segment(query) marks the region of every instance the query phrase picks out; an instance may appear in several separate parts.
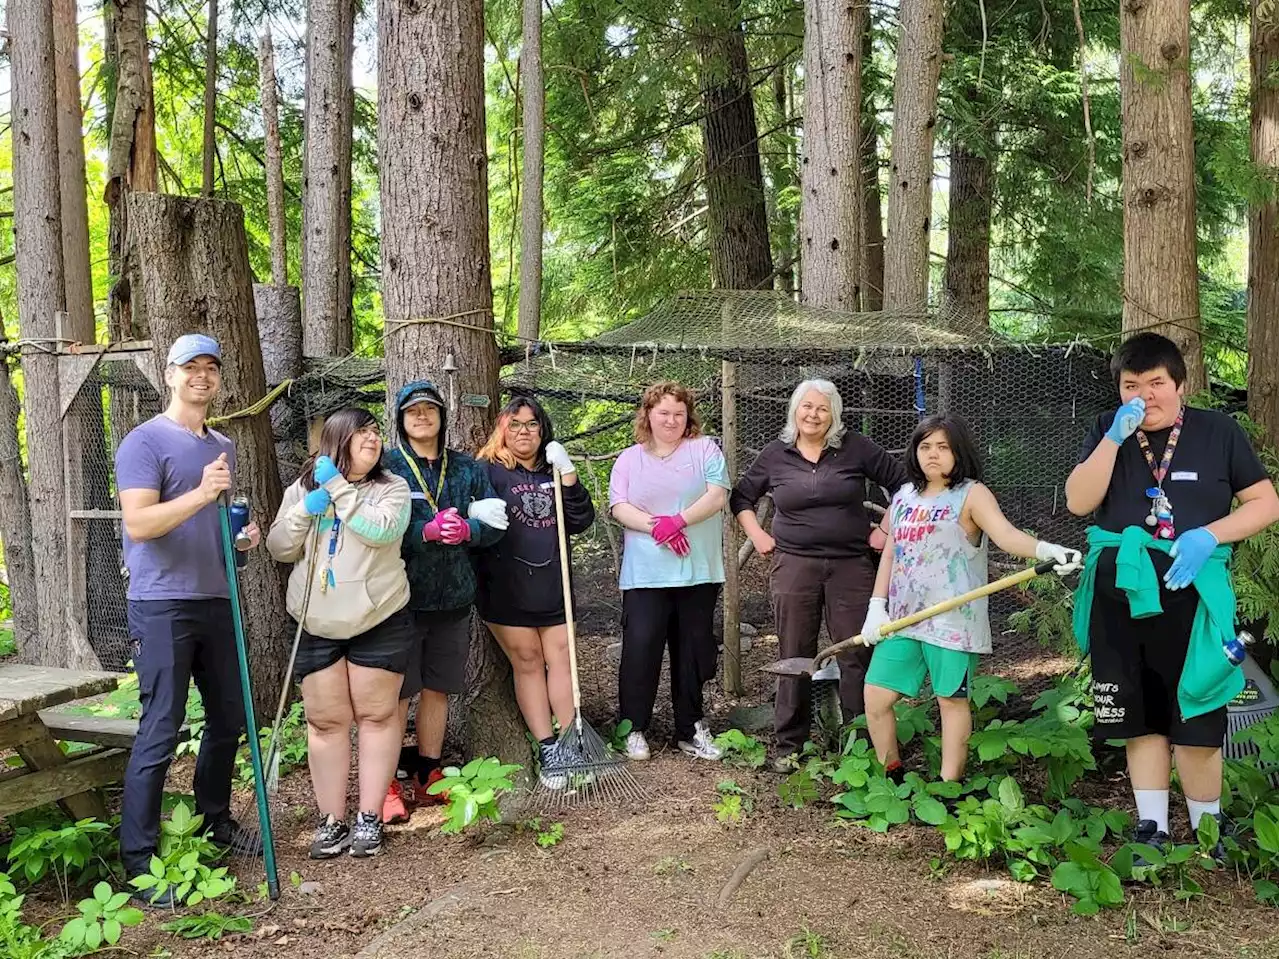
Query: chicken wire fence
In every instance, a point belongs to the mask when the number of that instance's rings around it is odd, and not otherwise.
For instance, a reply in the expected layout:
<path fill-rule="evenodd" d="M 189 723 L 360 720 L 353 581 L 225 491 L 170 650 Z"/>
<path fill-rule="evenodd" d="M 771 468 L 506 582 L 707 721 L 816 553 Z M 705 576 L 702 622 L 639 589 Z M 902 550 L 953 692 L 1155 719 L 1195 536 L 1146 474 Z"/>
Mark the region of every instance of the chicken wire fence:
<path fill-rule="evenodd" d="M 607 518 L 608 477 L 617 453 L 631 444 L 636 407 L 645 388 L 659 380 L 676 380 L 693 390 L 704 432 L 723 441 L 727 430 L 736 438 L 726 451 L 733 480 L 785 426 L 790 393 L 805 378 L 831 379 L 842 395 L 844 424 L 901 456 L 920 417 L 943 410 L 964 416 L 978 440 L 988 482 L 1013 524 L 1065 545 L 1082 545 L 1085 523 L 1067 511 L 1062 489 L 1084 434 L 1096 416 L 1115 403 L 1107 356 L 1083 345 L 1033 345 L 972 336 L 962 318 L 920 311 L 849 314 L 800 306 L 782 293 L 714 291 L 679 294 L 632 323 L 590 341 L 530 343 L 505 349 L 501 392 L 535 394 L 551 414 L 557 437 L 571 450 L 597 507 L 597 522 L 573 543 L 583 609 L 584 626 L 612 633 L 620 607 L 616 589 L 622 531 Z M 66 408 L 67 429 L 68 533 L 73 546 L 70 601 L 83 594 L 83 627 L 104 668 L 122 669 L 130 657 L 114 470 L 114 453 L 125 432 L 163 407 L 149 352 L 103 356 L 94 362 Z M 382 416 L 387 391 L 380 359 L 354 356 L 335 360 L 308 360 L 304 373 L 270 410 L 282 480 L 292 482 L 307 455 L 310 426 L 338 408 L 358 404 Z M 767 610 L 768 598 L 743 594 L 743 609 Z M 448 372 L 423 369 L 449 396 Z M 1022 562 L 996 555 L 992 574 Z M 884 506 L 891 491 L 874 490 L 869 497 Z"/>
<path fill-rule="evenodd" d="M 1033 345 L 968 334 L 962 317 L 908 311 L 850 314 L 800 306 L 781 293 L 683 293 L 637 321 L 587 343 L 540 344 L 505 371 L 504 390 L 527 390 L 541 399 L 570 450 L 585 458 L 598 502 L 607 494 L 608 471 L 617 452 L 630 444 L 635 410 L 645 387 L 660 380 L 677 380 L 695 391 L 703 431 L 720 438 L 735 480 L 786 424 L 790 395 L 801 381 L 817 378 L 833 381 L 842 396 L 844 424 L 901 457 L 922 416 L 944 411 L 963 416 L 976 434 L 987 480 L 1012 523 L 1063 545 L 1082 546 L 1085 522 L 1067 511 L 1062 485 L 1076 461 L 1080 442 L 1096 416 L 1115 405 L 1115 393 L 1106 354 L 1082 345 Z M 872 490 L 871 501 L 883 507 L 893 490 Z M 1022 561 L 996 555 L 994 567 L 1022 565 Z"/>
<path fill-rule="evenodd" d="M 163 404 L 150 351 L 76 357 L 61 369 L 60 384 L 64 390 L 64 453 L 66 482 L 68 561 L 67 579 L 68 621 L 88 642 L 105 670 L 124 671 L 135 653 L 127 624 L 127 575 L 122 556 L 121 524 L 115 477 L 115 453 L 126 434 L 136 426 L 161 412 Z"/>

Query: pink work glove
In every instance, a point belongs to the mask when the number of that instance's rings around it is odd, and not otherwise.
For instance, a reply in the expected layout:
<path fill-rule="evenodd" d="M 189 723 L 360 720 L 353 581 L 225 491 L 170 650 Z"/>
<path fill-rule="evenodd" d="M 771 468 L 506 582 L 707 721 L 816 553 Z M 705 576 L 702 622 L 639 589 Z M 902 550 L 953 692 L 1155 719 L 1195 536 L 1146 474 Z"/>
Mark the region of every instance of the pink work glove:
<path fill-rule="evenodd" d="M 455 546 L 468 542 L 471 537 L 471 529 L 469 523 L 460 516 L 456 510 L 452 509 L 447 511 L 450 515 L 441 521 L 442 542 L 447 545 Z"/>
<path fill-rule="evenodd" d="M 424 525 L 422 536 L 424 542 L 434 542 L 447 541 L 445 537 L 445 530 L 450 524 L 450 520 L 458 521 L 458 514 L 456 508 L 451 507 L 443 511 L 437 513 L 429 522 Z"/>
<path fill-rule="evenodd" d="M 687 524 L 683 517 L 679 514 L 656 516 L 650 533 L 659 545 L 667 545 L 676 537 L 680 535 Z"/>
<path fill-rule="evenodd" d="M 679 532 L 664 544 L 680 557 L 688 556 L 691 551 L 691 547 L 686 535 L 683 532 Z"/>

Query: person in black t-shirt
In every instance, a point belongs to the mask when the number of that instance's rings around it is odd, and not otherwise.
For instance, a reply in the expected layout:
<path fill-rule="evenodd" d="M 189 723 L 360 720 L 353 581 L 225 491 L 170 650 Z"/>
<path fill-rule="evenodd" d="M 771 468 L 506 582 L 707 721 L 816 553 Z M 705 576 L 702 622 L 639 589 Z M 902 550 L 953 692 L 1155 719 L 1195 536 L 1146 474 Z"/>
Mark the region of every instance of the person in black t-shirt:
<path fill-rule="evenodd" d="M 1123 403 L 1116 412 L 1100 416 L 1083 443 L 1079 463 L 1066 482 L 1067 506 L 1075 515 L 1095 515 L 1091 541 L 1123 534 L 1142 541 L 1140 565 L 1149 558 L 1158 579 L 1159 614 L 1137 618 L 1131 614 L 1130 601 L 1138 589 L 1117 571 L 1118 547 L 1108 546 L 1097 553 L 1092 607 L 1088 614 L 1089 649 L 1092 656 L 1096 738 L 1124 738 L 1138 816 L 1136 840 L 1156 844 L 1168 842 L 1170 751 L 1172 745 L 1193 831 L 1204 814 L 1221 817 L 1222 744 L 1226 729 L 1226 705 L 1186 718 L 1179 705 L 1179 686 L 1202 600 L 1195 580 L 1207 564 L 1224 563 L 1216 548 L 1250 537 L 1276 521 L 1280 506 L 1275 488 L 1240 425 L 1225 414 L 1184 405 L 1185 361 L 1174 342 L 1155 333 L 1141 333 L 1124 342 L 1110 364 Z M 1158 540 L 1172 541 L 1172 548 L 1162 548 Z"/>

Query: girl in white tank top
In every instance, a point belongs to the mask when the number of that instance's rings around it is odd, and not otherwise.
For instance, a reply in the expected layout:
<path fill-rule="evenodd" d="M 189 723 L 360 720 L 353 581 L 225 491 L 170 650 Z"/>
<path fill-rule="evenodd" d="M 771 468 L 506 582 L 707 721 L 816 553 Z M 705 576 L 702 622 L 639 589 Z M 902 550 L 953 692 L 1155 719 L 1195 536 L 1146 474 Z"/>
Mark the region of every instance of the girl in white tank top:
<path fill-rule="evenodd" d="M 903 774 L 898 754 L 894 705 L 902 696 L 916 697 L 927 674 L 938 698 L 942 725 L 942 779 L 958 780 L 963 777 L 971 725 L 967 688 L 976 654 L 991 652 L 991 635 L 985 598 L 918 624 L 902 635 L 881 636 L 885 624 L 987 583 L 987 541 L 1015 556 L 1057 561 L 1061 573 L 1079 563 L 1080 553 L 1031 537 L 1008 522 L 991 491 L 981 483 L 981 464 L 972 434 L 962 418 L 945 414 L 926 418 L 916 428 L 907 451 L 907 469 L 912 481 L 897 491 L 889 507 L 890 541 L 883 553 L 862 636 L 869 645 L 889 640 L 875 650 L 866 680 L 866 704 L 869 734 L 887 775 L 900 780 Z"/>

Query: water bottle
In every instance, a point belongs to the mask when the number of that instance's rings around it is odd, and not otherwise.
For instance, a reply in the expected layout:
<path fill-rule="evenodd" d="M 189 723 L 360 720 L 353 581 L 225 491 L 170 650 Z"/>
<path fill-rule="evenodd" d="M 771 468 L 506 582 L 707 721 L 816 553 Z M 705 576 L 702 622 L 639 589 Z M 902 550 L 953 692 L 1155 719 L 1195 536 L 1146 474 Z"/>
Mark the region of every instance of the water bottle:
<path fill-rule="evenodd" d="M 247 562 L 247 553 L 243 551 L 248 549 L 250 544 L 250 538 L 245 530 L 251 518 L 250 506 L 248 497 L 244 495 L 237 495 L 232 499 L 229 509 L 229 521 L 236 552 L 236 566 L 243 568 Z"/>
<path fill-rule="evenodd" d="M 1227 659 L 1234 665 L 1239 666 L 1244 662 L 1247 654 L 1246 647 L 1254 642 L 1254 637 L 1246 631 L 1241 630 L 1232 638 L 1223 643 L 1223 652 Z"/>

